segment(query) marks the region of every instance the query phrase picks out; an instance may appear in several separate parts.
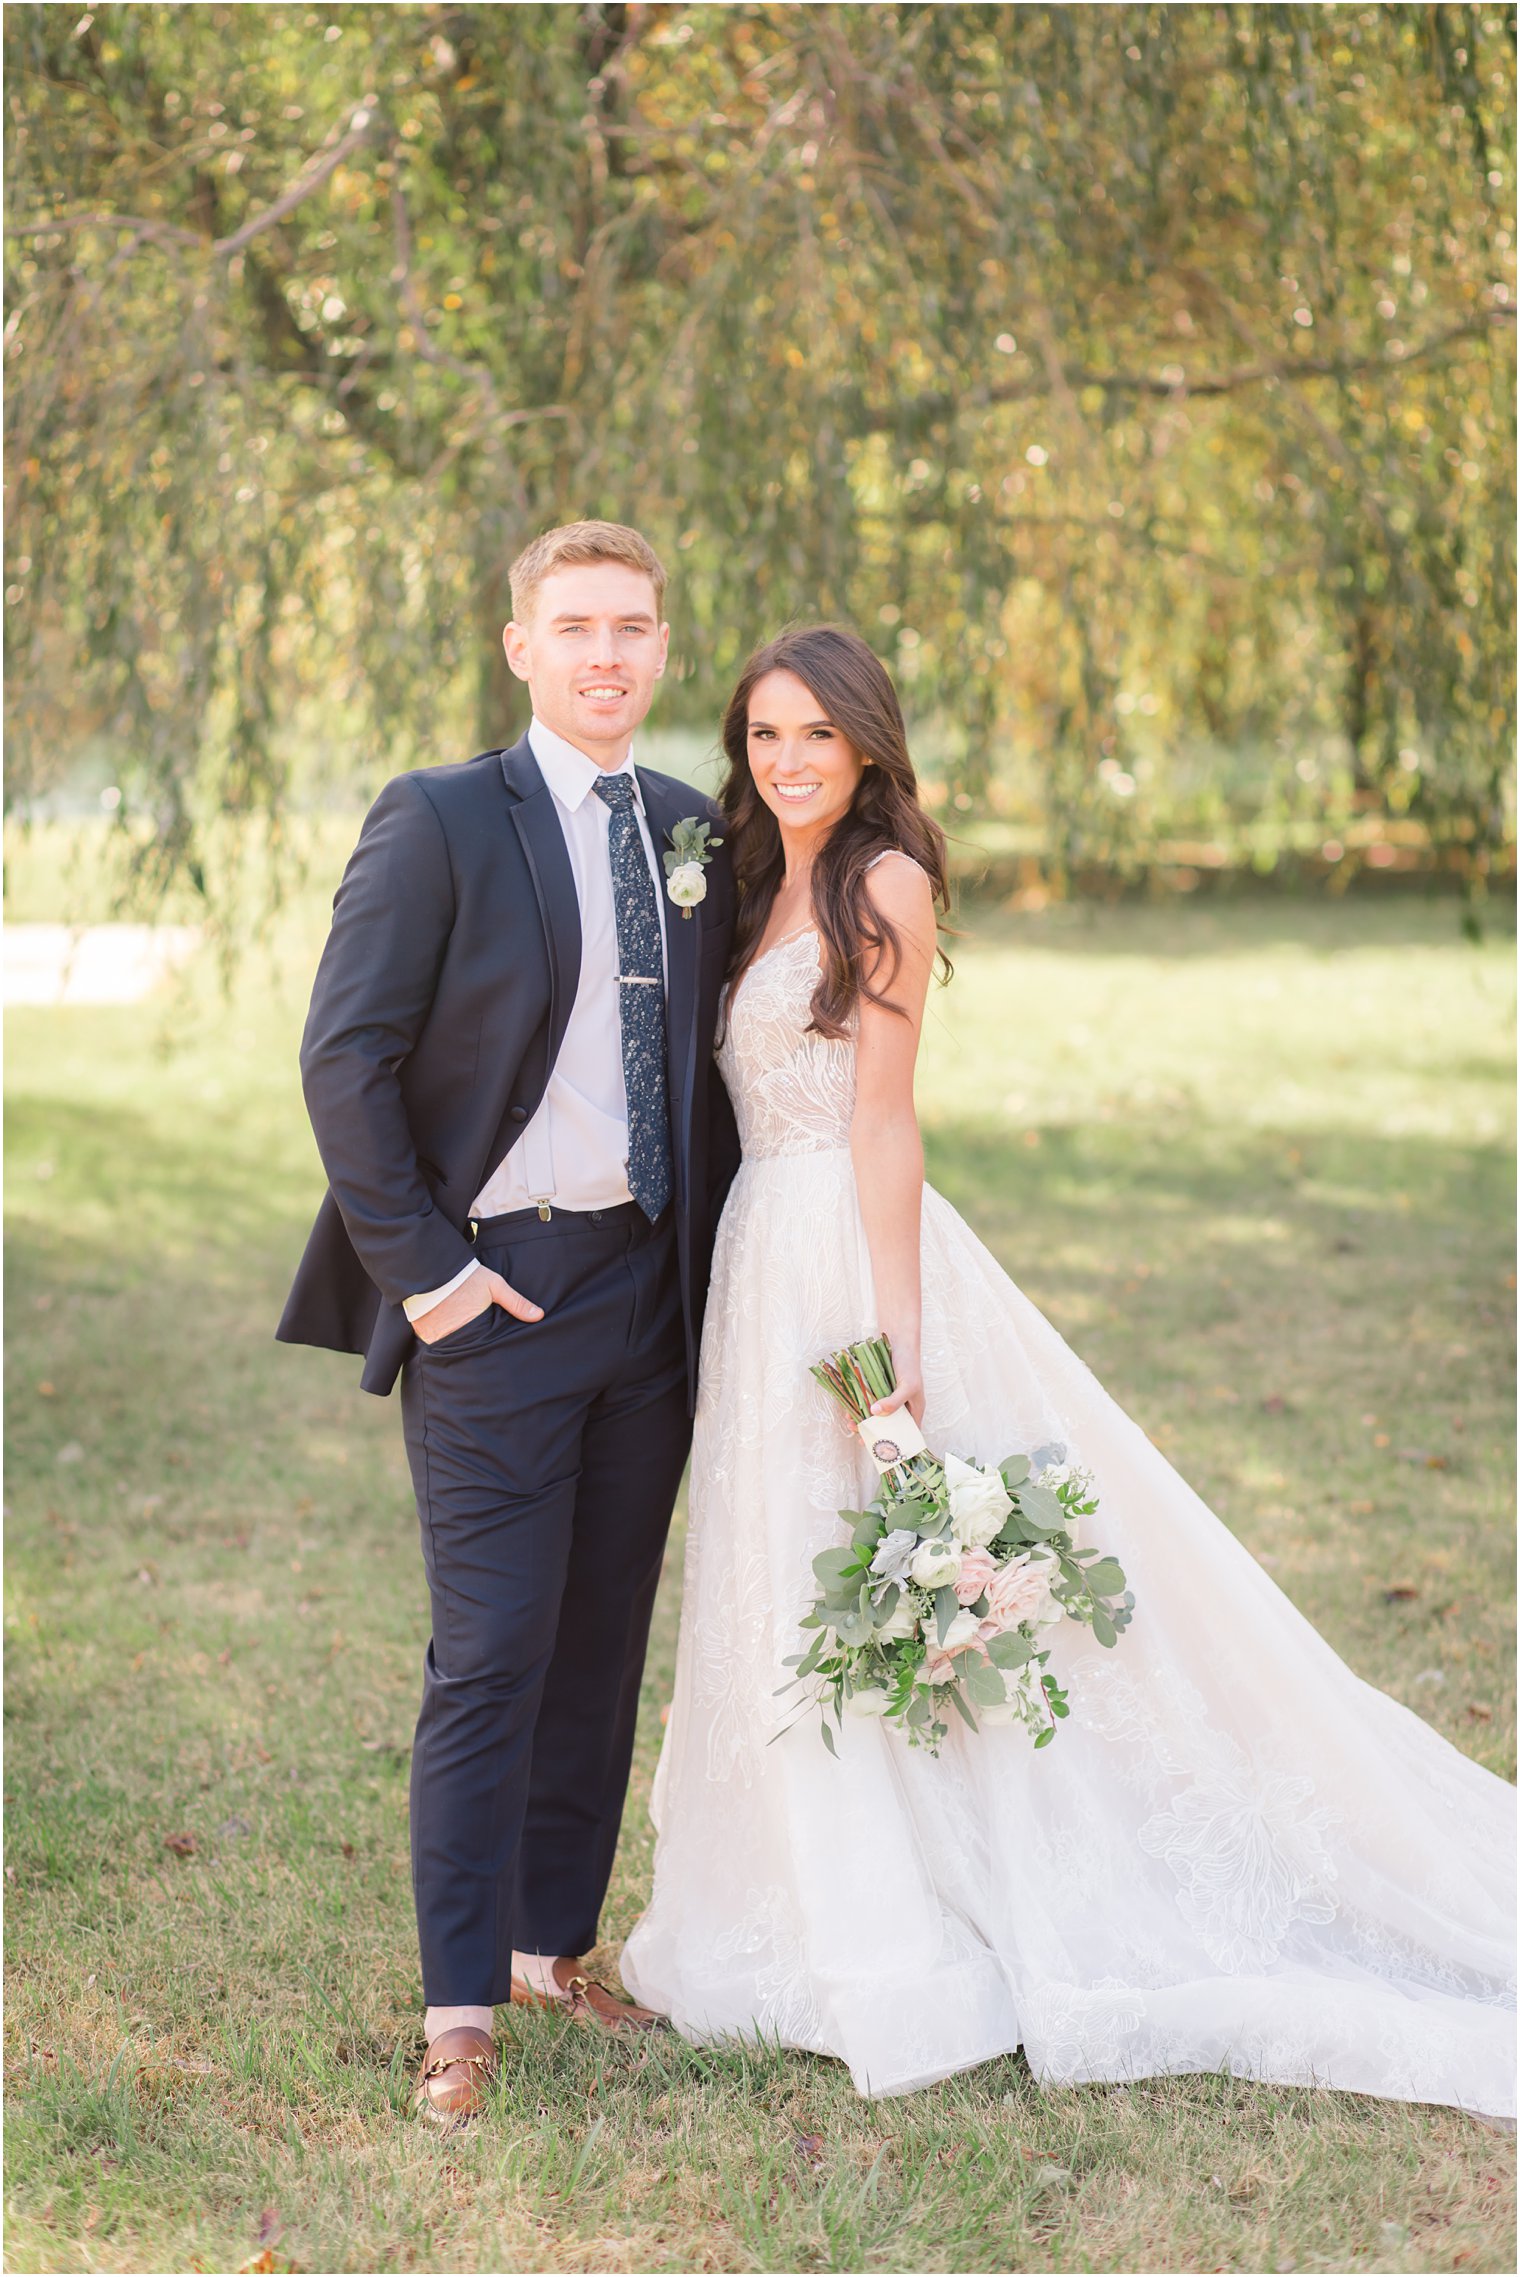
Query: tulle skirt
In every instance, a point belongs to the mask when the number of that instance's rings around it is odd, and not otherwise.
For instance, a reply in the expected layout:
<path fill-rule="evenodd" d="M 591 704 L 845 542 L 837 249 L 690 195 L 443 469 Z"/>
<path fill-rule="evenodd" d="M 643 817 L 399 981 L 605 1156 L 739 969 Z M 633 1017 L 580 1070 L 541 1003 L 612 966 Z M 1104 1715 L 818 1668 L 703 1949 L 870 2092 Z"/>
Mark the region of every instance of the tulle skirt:
<path fill-rule="evenodd" d="M 1069 1622 L 1047 1633 L 1072 1715 L 1038 1754 L 1023 1729 L 952 1730 L 937 1759 L 878 1722 L 845 1719 L 836 1761 L 785 1687 L 818 1551 L 844 1537 L 835 1513 L 871 1498 L 875 1473 L 807 1371 L 812 1360 L 880 1325 L 848 1149 L 746 1160 L 721 1221 L 704 1339 L 676 1688 L 652 1800 L 658 1838 L 652 1899 L 622 1957 L 628 1988 L 694 2041 L 754 2034 L 842 2059 L 862 2094 L 900 2094 L 1021 2046 L 1040 2081 L 1062 2083 L 1202 2071 L 1513 2114 L 1514 1791 L 1346 1666 L 1101 1386 L 939 1194 L 925 1190 L 922 1238 L 926 1431 L 931 1446 L 986 1462 L 1054 1440 L 1094 1476 L 1102 1507 L 1093 1534 L 1121 1560 L 1138 1601 L 1133 1625 L 1110 1652 Z"/>

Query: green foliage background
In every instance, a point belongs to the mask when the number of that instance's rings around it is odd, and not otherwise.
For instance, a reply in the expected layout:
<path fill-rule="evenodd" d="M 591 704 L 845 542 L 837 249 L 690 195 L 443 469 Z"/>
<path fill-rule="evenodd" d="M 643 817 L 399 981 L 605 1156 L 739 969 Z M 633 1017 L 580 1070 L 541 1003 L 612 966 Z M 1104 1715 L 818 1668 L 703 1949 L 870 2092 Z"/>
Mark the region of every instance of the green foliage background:
<path fill-rule="evenodd" d="M 706 735 L 743 650 L 792 616 L 838 612 L 863 627 L 903 681 L 929 779 L 947 802 L 1038 817 L 1056 874 L 1222 812 L 1402 816 L 1479 884 L 1503 843 L 1514 704 L 1514 10 L 1496 6 L 112 6 L 6 9 L 11 790 L 32 800 L 104 748 L 154 874 L 196 873 L 213 816 L 262 816 L 505 738 L 524 714 L 498 654 L 509 558 L 533 531 L 581 513 L 638 521 L 671 561 L 678 664 L 660 716 Z"/>

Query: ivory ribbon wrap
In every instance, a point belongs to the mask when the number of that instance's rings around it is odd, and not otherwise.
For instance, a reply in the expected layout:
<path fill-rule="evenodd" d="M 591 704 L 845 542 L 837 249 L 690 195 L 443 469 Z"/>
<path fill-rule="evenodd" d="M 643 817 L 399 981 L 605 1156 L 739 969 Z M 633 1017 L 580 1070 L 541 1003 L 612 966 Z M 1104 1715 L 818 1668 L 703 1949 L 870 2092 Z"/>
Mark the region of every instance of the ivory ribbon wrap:
<path fill-rule="evenodd" d="M 908 1409 L 904 1407 L 884 1416 L 867 1415 L 856 1424 L 856 1430 L 878 1470 L 883 1474 L 911 1456 L 926 1451 L 927 1443 Z"/>

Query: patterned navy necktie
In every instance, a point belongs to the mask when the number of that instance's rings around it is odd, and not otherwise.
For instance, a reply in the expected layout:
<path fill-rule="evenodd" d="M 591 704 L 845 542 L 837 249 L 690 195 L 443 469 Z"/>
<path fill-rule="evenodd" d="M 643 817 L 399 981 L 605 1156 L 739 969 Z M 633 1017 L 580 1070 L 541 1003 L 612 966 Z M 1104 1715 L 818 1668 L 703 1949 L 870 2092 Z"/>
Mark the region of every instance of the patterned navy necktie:
<path fill-rule="evenodd" d="M 600 777 L 592 788 L 609 810 L 609 858 L 614 900 L 619 966 L 619 1012 L 628 1119 L 628 1182 L 631 1195 L 652 1222 L 668 1203 L 673 1185 L 666 1066 L 665 1007 L 661 924 L 654 882 L 638 827 L 633 780 L 626 773 Z"/>

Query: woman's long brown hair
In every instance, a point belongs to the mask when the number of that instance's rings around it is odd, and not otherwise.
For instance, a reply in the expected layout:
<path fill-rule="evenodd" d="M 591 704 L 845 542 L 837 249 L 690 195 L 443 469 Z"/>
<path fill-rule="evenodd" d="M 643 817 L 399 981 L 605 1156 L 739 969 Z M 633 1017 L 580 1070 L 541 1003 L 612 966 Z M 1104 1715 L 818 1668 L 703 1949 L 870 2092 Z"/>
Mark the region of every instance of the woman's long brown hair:
<path fill-rule="evenodd" d="M 755 684 L 772 671 L 788 671 L 807 686 L 826 718 L 866 761 L 850 808 L 833 827 L 815 857 L 811 880 L 812 911 L 825 947 L 822 973 L 811 1003 L 811 1027 L 827 1037 L 842 1038 L 861 996 L 883 1003 L 901 964 L 901 940 L 889 920 L 872 906 L 865 876 L 875 857 L 890 849 L 909 855 L 927 873 L 937 902 L 948 912 L 949 896 L 944 834 L 921 806 L 898 698 L 889 673 L 864 640 L 845 626 L 825 624 L 788 630 L 756 650 L 746 664 L 725 711 L 721 736 L 730 768 L 719 794 L 740 894 L 730 971 L 737 973 L 749 962 L 765 929 L 785 868 L 780 826 L 755 787 L 748 760 L 749 703 Z M 940 949 L 944 978 L 950 975 L 949 959 Z"/>

